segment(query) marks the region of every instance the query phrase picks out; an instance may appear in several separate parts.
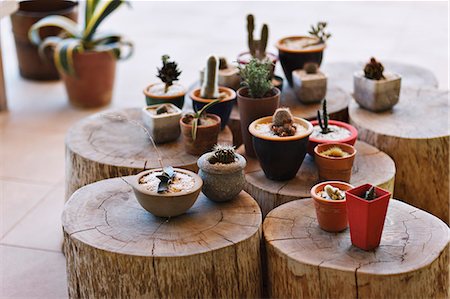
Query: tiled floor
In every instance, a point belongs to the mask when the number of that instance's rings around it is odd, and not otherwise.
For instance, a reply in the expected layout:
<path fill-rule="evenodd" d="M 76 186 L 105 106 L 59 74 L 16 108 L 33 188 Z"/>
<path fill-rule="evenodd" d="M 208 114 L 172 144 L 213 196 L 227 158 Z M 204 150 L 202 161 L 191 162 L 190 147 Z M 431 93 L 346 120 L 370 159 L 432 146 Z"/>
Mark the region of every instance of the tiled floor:
<path fill-rule="evenodd" d="M 197 79 L 198 72 L 208 54 L 212 52 L 225 55 L 232 59 L 246 47 L 245 16 L 249 11 L 255 13 L 257 25 L 264 21 L 270 25 L 271 45 L 281 36 L 307 32 L 308 25 L 319 20 L 328 20 L 333 36 L 326 51 L 325 61 L 356 60 L 365 60 L 373 54 L 380 59 L 396 60 L 424 66 L 435 72 L 441 88 L 448 89 L 448 3 L 387 2 L 369 3 L 349 3 L 239 2 L 219 3 L 197 2 L 158 3 L 134 1 L 132 9 L 123 8 L 105 24 L 105 28 L 124 33 L 136 44 L 135 55 L 128 61 L 119 65 L 113 106 L 143 106 L 142 91 L 145 85 L 155 80 L 156 67 L 162 54 L 168 53 L 179 62 L 183 70 L 182 83 L 188 85 Z M 1 23 L 2 41 L 10 110 L 0 114 L 0 298 L 66 298 L 65 262 L 60 250 L 61 237 L 60 218 L 64 203 L 64 135 L 68 127 L 77 120 L 96 111 L 80 111 L 68 106 L 62 83 L 36 83 L 19 78 L 9 21 L 5 18 Z"/>

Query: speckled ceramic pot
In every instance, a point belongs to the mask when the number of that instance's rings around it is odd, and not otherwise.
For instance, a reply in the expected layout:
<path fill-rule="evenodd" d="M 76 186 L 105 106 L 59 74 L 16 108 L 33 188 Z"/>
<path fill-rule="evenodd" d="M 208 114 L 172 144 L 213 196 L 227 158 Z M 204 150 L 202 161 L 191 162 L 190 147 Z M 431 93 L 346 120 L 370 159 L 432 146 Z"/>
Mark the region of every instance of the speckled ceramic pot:
<path fill-rule="evenodd" d="M 203 181 L 203 185 L 202 192 L 211 200 L 218 202 L 222 202 L 231 200 L 237 196 L 243 188 L 245 182 L 244 171 L 243 171 L 246 165 L 246 161 L 244 157 L 236 153 L 237 159 L 235 162 L 228 164 L 220 164 L 222 163 L 211 164 L 208 160 L 214 154 L 211 152 L 203 154 L 198 160 L 199 174 Z"/>

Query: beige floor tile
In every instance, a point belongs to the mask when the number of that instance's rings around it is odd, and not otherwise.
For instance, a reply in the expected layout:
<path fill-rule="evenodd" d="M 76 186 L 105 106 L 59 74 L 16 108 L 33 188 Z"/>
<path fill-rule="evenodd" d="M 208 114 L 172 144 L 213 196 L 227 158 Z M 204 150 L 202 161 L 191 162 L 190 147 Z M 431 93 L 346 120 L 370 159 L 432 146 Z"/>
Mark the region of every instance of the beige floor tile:
<path fill-rule="evenodd" d="M 26 249 L 0 245 L 0 298 L 5 299 L 16 299 L 14 298 L 29 299 L 33 298 L 40 299 L 63 299 L 68 297 L 67 290 L 65 264 L 65 259 L 62 253 L 57 253 L 38 250 Z"/>
<path fill-rule="evenodd" d="M 10 231 L 0 241 L 1 244 L 16 245 L 26 247 L 59 251 L 61 250 L 63 237 L 62 235 L 61 220 L 61 216 L 65 201 L 64 200 L 64 187 L 58 187 L 53 190 L 30 212 Z"/>
<path fill-rule="evenodd" d="M 0 179 L 0 239 L 17 223 L 41 201 L 47 193 L 51 191 L 52 186 L 38 184 L 26 183 L 10 180 Z"/>

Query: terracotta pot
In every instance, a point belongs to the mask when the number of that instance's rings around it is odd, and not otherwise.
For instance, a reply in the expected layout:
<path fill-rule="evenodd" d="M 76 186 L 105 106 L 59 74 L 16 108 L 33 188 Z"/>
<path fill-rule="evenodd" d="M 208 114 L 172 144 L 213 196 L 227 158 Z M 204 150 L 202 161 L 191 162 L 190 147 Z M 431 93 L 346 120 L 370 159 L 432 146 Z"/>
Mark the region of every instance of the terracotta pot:
<path fill-rule="evenodd" d="M 325 181 L 327 182 L 320 183 L 316 185 L 311 188 L 311 195 L 314 200 L 314 204 L 316 212 L 317 219 L 320 227 L 324 230 L 330 232 L 338 232 L 342 231 L 346 229 L 348 225 L 347 211 L 346 204 L 346 199 L 340 200 L 330 200 L 322 198 L 319 194 L 322 190 L 323 191 L 326 185 L 330 185 L 341 190 L 345 191 L 354 188 L 353 186 L 347 183 L 335 181 Z"/>
<path fill-rule="evenodd" d="M 158 144 L 170 142 L 175 140 L 179 137 L 181 132 L 179 123 L 182 113 L 181 109 L 174 105 L 169 103 L 170 104 L 160 104 L 144 107 L 142 110 L 142 118 L 144 125 L 147 129 L 151 135 L 155 143 Z M 174 111 L 170 113 L 160 114 L 151 113 L 150 110 L 154 109 L 154 110 L 158 109 L 161 105 L 168 105 Z"/>
<path fill-rule="evenodd" d="M 68 17 L 76 22 L 78 14 L 77 1 L 51 0 L 35 0 L 33 1 L 21 1 L 19 4 L 19 10 L 11 15 L 12 30 L 13 32 L 19 66 L 19 71 L 21 76 L 28 79 L 39 80 L 57 80 L 60 78 L 53 61 L 52 50 L 48 49 L 46 52 L 47 59 L 43 59 L 38 52 L 38 47 L 31 43 L 28 37 L 29 28 L 40 20 L 50 15 L 58 15 Z M 40 30 L 41 39 L 50 36 L 56 36 L 62 31 L 55 27 L 48 27 Z"/>
<path fill-rule="evenodd" d="M 176 106 L 181 109 L 183 108 L 185 95 L 186 91 L 183 87 L 183 92 L 178 93 L 173 95 L 156 95 L 149 92 L 149 89 L 153 86 L 157 85 L 158 84 L 165 84 L 163 83 L 153 83 L 146 87 L 143 92 L 146 98 L 146 102 L 148 106 L 153 105 L 166 103 L 170 103 L 175 105 Z M 172 85 L 176 85 L 181 86 L 180 84 L 175 83 Z"/>
<path fill-rule="evenodd" d="M 391 193 L 381 188 L 375 187 L 377 197 L 375 200 L 369 201 L 365 200 L 364 197 L 365 193 L 373 186 L 369 184 L 366 184 L 346 191 L 347 212 L 349 221 L 351 241 L 353 245 L 364 250 L 371 250 L 379 246 L 381 238 Z"/>
<path fill-rule="evenodd" d="M 233 89 L 225 87 L 219 86 L 219 93 L 225 93 L 228 95 L 218 103 L 207 109 L 206 112 L 209 113 L 214 114 L 220 117 L 221 121 L 221 129 L 224 129 L 227 124 L 234 104 L 236 99 L 236 93 Z M 201 88 L 196 88 L 190 93 L 190 97 L 192 100 L 195 111 L 199 111 L 201 109 L 207 104 L 215 100 L 213 99 L 207 99 L 200 97 Z"/>
<path fill-rule="evenodd" d="M 180 125 L 182 134 L 184 139 L 184 143 L 186 152 L 190 154 L 199 156 L 211 150 L 218 141 L 218 135 L 220 132 L 220 125 L 221 121 L 219 116 L 212 114 L 207 114 L 206 116 L 213 119 L 216 123 L 207 126 L 203 125 L 197 127 L 197 132 L 195 142 L 192 138 L 192 125 L 184 122 L 182 117 L 180 120 Z"/>
<path fill-rule="evenodd" d="M 64 81 L 69 98 L 71 104 L 77 107 L 86 108 L 93 108 L 107 105 L 111 102 L 113 91 L 115 77 L 116 59 L 110 52 L 98 52 L 88 51 L 90 52 L 76 53 L 73 58 L 76 76 L 72 76 L 65 73 L 60 74 Z"/>
<path fill-rule="evenodd" d="M 302 69 L 305 63 L 310 62 L 315 62 L 320 66 L 323 56 L 323 52 L 326 47 L 326 43 L 321 45 L 313 48 L 308 49 L 294 49 L 288 47 L 284 44 L 286 40 L 295 40 L 308 39 L 314 41 L 318 39 L 312 37 L 306 36 L 290 36 L 281 39 L 277 42 L 276 46 L 279 51 L 278 55 L 286 78 L 290 86 L 293 87 L 292 72 L 297 69 Z"/>
<path fill-rule="evenodd" d="M 314 149 L 315 158 L 315 162 L 318 168 L 319 174 L 319 179 L 322 181 L 337 181 L 350 182 L 352 172 L 352 168 L 355 156 L 357 151 L 353 146 L 347 144 L 339 143 L 326 143 L 317 145 Z M 343 157 L 334 157 L 321 154 L 327 150 L 334 147 L 339 147 L 350 155 Z"/>
<path fill-rule="evenodd" d="M 242 87 L 237 91 L 238 105 L 240 118 L 240 122 L 243 141 L 244 142 L 246 155 L 252 157 L 256 157 L 255 150 L 254 152 L 252 137 L 248 129 L 250 124 L 257 119 L 267 116 L 272 115 L 279 106 L 281 93 L 279 89 L 275 88 L 273 90 L 273 95 L 268 97 L 260 98 L 252 98 L 248 96 L 248 87 Z"/>
<path fill-rule="evenodd" d="M 292 136 L 284 137 L 273 136 L 262 134 L 256 129 L 257 124 L 264 123 L 268 123 L 272 122 L 272 116 L 268 116 L 256 120 L 250 124 L 249 131 L 253 138 L 253 145 L 258 159 L 266 177 L 272 180 L 281 181 L 289 180 L 295 177 L 305 157 L 307 149 L 308 138 L 312 131 L 312 126 L 310 122 L 302 118 L 294 117 L 294 122 L 301 125 L 306 129 L 305 133 Z"/>
<path fill-rule="evenodd" d="M 174 193 L 160 193 L 148 191 L 142 184 L 139 184 L 140 179 L 147 174 L 157 171 L 161 171 L 161 169 L 154 169 L 142 172 L 136 175 L 132 185 L 136 198 L 140 205 L 146 210 L 156 216 L 161 217 L 173 217 L 184 214 L 189 208 L 191 208 L 197 199 L 201 190 L 203 183 L 201 178 L 193 172 L 184 169 L 174 168 L 175 172 L 186 174 L 194 178 L 194 185 L 192 189 Z"/>
<path fill-rule="evenodd" d="M 337 140 L 328 140 L 318 139 L 311 136 L 309 137 L 308 152 L 309 154 L 314 157 L 314 149 L 318 144 L 329 143 L 345 143 L 350 145 L 354 145 L 358 136 L 358 132 L 356 128 L 349 124 L 339 121 L 334 120 L 330 120 L 328 121 L 329 125 L 334 125 L 345 128 L 350 131 L 350 135 L 349 137 Z M 310 122 L 314 126 L 318 125 L 318 120 L 314 120 Z"/>
<path fill-rule="evenodd" d="M 238 64 L 241 65 L 245 65 L 249 63 L 252 58 L 253 58 L 249 51 L 245 52 L 243 52 L 238 55 L 237 60 Z M 272 53 L 268 52 L 267 51 L 266 56 L 272 63 L 271 74 L 271 76 L 273 76 L 275 69 L 276 64 L 278 60 L 278 56 Z"/>

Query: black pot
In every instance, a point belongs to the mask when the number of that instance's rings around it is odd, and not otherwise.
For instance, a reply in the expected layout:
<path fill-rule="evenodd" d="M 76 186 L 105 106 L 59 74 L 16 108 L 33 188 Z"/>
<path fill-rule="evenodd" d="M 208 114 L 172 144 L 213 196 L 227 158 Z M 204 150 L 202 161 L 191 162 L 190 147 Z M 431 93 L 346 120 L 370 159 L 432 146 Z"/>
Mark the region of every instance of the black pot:
<path fill-rule="evenodd" d="M 310 39 L 314 40 L 314 38 L 305 36 L 291 36 L 279 40 L 276 45 L 279 51 L 279 59 L 283 69 L 286 78 L 288 82 L 290 87 L 294 87 L 293 86 L 292 72 L 297 69 L 302 69 L 305 63 L 310 62 L 316 63 L 320 66 L 323 56 L 323 52 L 326 46 L 325 44 L 309 49 L 292 49 L 288 48 L 283 44 L 287 40 L 291 40 Z"/>
<path fill-rule="evenodd" d="M 255 148 L 256 155 L 267 178 L 277 181 L 285 181 L 294 178 L 299 170 L 307 152 L 307 147 L 310 133 L 312 133 L 313 127 L 310 122 L 304 119 L 295 117 L 294 122 L 306 127 L 306 132 L 295 136 L 283 137 L 263 135 L 256 130 L 256 125 L 262 123 L 268 123 L 272 121 L 272 116 L 261 118 L 251 123 L 249 127 L 249 130 L 252 135 L 254 150 Z"/>

